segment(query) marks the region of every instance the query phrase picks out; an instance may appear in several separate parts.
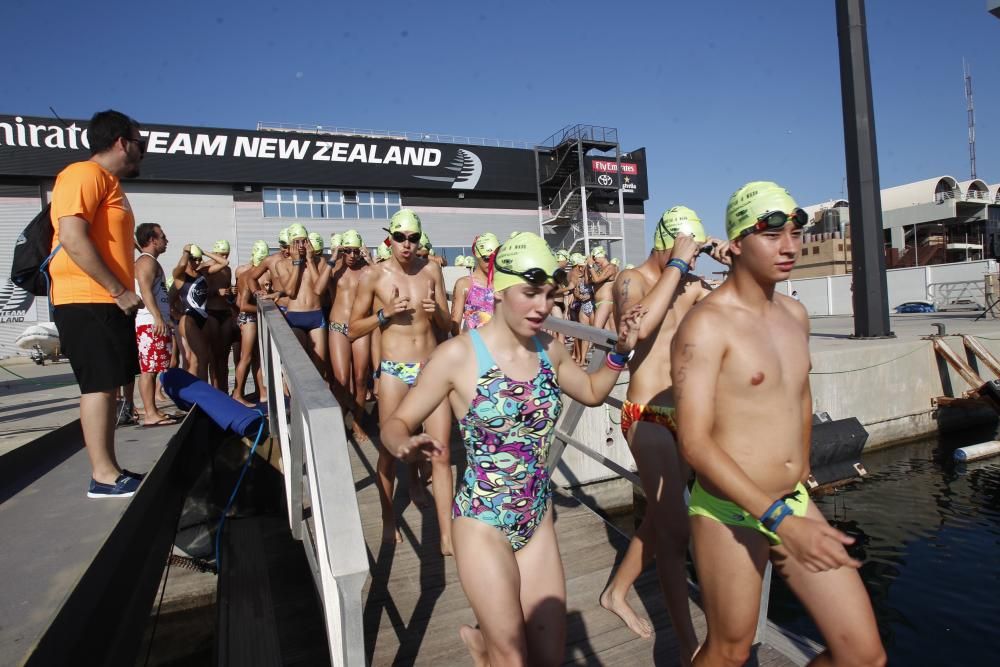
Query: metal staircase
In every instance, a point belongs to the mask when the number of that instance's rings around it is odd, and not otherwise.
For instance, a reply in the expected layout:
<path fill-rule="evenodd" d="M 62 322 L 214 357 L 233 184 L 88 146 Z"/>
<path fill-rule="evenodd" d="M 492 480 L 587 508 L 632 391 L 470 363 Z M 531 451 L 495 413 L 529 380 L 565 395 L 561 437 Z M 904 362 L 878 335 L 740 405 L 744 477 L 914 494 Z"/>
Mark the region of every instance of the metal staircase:
<path fill-rule="evenodd" d="M 621 156 L 617 129 L 591 125 L 575 124 L 563 128 L 535 147 L 536 166 L 538 183 L 540 233 L 551 245 L 573 251 L 581 250 L 586 254 L 590 254 L 592 241 L 603 240 L 620 243 L 619 252 L 624 256 L 624 213 L 620 188 Z M 598 199 L 609 197 L 609 205 L 617 198 L 619 219 L 616 223 L 587 204 L 596 194 Z M 599 173 L 587 168 L 587 161 L 597 157 L 616 164 L 615 174 Z"/>

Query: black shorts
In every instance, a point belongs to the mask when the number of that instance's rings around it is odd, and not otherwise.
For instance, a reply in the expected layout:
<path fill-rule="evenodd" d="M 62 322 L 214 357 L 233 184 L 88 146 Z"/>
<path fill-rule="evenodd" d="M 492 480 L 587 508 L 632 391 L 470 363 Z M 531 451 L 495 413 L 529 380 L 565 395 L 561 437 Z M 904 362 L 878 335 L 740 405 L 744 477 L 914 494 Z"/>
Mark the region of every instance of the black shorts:
<path fill-rule="evenodd" d="M 130 383 L 140 373 L 134 316 L 128 316 L 115 304 L 89 304 L 67 304 L 54 307 L 54 322 L 60 334 L 61 351 L 70 361 L 71 366 L 82 394 L 109 391 Z"/>

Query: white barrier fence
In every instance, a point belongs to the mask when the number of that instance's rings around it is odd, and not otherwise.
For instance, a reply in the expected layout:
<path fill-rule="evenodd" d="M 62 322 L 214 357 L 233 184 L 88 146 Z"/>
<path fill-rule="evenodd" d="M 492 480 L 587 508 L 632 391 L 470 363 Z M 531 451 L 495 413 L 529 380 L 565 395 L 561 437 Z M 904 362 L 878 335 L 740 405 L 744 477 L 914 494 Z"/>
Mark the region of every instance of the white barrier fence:
<path fill-rule="evenodd" d="M 887 270 L 887 287 L 890 312 L 900 304 L 912 301 L 926 301 L 932 303 L 939 309 L 958 307 L 985 309 L 985 275 L 998 273 L 997 260 L 989 260 L 933 265 Z M 794 290 L 810 316 L 853 315 L 852 288 L 853 275 L 841 275 L 788 280 L 778 284 L 777 290 L 789 296 Z"/>
<path fill-rule="evenodd" d="M 369 567 L 341 408 L 273 302 L 263 300 L 259 307 L 259 345 L 267 394 L 270 434 L 280 442 L 289 524 L 293 536 L 302 542 L 322 603 L 332 664 L 339 666 L 365 666 L 362 589 L 369 575 Z"/>

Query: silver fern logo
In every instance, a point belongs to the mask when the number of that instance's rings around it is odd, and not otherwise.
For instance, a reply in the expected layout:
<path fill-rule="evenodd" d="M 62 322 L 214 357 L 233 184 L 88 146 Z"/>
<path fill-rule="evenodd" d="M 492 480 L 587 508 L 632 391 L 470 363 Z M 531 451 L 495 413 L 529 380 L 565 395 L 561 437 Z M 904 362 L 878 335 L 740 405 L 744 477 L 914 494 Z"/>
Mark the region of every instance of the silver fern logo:
<path fill-rule="evenodd" d="M 16 285 L 12 281 L 8 280 L 0 290 L 0 316 L 13 312 L 22 312 L 28 310 L 32 304 L 34 296 Z"/>
<path fill-rule="evenodd" d="M 420 179 L 440 182 L 451 183 L 451 189 L 459 189 L 470 190 L 476 187 L 482 174 L 482 163 L 480 158 L 470 151 L 463 149 L 458 149 L 456 156 L 444 169 L 455 173 L 454 175 L 438 176 L 424 176 L 416 175 L 415 177 Z"/>

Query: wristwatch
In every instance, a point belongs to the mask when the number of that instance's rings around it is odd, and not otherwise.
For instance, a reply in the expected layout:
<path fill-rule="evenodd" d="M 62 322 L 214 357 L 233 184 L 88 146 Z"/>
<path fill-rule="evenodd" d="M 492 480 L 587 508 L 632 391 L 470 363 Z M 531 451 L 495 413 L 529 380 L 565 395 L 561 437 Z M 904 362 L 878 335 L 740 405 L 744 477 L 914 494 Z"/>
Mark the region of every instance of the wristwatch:
<path fill-rule="evenodd" d="M 298 259 L 300 260 L 292 260 L 292 265 L 295 266 L 299 266 L 303 265 L 304 261 L 305 260 Z"/>

